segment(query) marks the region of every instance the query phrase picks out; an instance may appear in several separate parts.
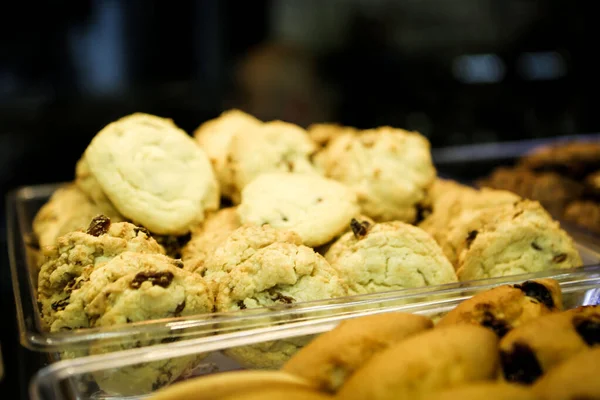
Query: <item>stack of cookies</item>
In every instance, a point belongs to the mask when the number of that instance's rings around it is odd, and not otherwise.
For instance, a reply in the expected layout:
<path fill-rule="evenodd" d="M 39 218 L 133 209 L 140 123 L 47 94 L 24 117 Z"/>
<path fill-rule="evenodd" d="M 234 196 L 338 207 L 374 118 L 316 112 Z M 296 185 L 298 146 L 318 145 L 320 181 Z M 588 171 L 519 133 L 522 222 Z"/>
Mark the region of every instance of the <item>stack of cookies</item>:
<path fill-rule="evenodd" d="M 263 122 L 238 110 L 231 110 L 201 125 L 191 138 L 170 120 L 146 114 L 132 114 L 108 125 L 96 135 L 75 167 L 75 180 L 56 191 L 35 217 L 33 227 L 43 255 L 39 268 L 38 297 L 44 326 L 54 332 L 188 315 L 284 305 L 353 295 L 451 283 L 457 281 L 580 266 L 581 261 L 571 239 L 539 204 L 502 191 L 471 189 L 454 182 L 438 180 L 431 158 L 429 141 L 418 133 L 387 127 L 361 131 L 331 124 L 315 124 L 307 130 L 281 121 Z M 304 344 L 290 342 L 284 351 L 247 350 L 231 356 L 248 365 L 267 367 L 280 365 Z"/>
<path fill-rule="evenodd" d="M 489 177 L 482 179 L 478 182 L 480 186 L 512 191 L 525 198 L 538 201 L 554 216 L 566 220 L 596 233 L 600 233 L 600 142 L 567 142 L 540 147 L 518 160 L 516 167 L 500 167 L 493 171 Z"/>
<path fill-rule="evenodd" d="M 220 373 L 183 382 L 156 393 L 152 400 L 221 399 L 369 399 L 377 400 L 408 399 L 456 400 L 475 399 L 559 400 L 600 398 L 600 386 L 596 375 L 600 372 L 600 306 L 585 306 L 563 311 L 561 288 L 554 279 L 531 280 L 515 285 L 504 285 L 482 292 L 463 302 L 447 314 L 436 324 L 425 316 L 401 313 L 376 314 L 344 321 L 332 330 L 317 337 L 295 355 L 278 371 L 244 371 Z"/>

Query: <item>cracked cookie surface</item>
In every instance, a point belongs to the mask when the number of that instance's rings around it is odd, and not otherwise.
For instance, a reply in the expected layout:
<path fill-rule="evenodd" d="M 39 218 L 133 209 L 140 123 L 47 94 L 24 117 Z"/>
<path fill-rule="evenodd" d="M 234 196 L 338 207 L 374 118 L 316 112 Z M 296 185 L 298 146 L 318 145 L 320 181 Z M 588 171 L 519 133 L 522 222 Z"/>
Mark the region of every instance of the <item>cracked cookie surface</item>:
<path fill-rule="evenodd" d="M 417 215 L 417 204 L 425 198 L 426 190 L 434 181 L 436 172 L 431 160 L 430 145 L 427 139 L 419 134 L 389 127 L 382 127 L 375 129 L 362 131 L 358 134 L 342 134 L 330 142 L 326 148 L 315 156 L 315 163 L 328 177 L 348 185 L 356 194 L 362 213 L 378 221 L 400 220 L 413 223 Z"/>
<path fill-rule="evenodd" d="M 51 326 L 57 312 L 65 308 L 68 303 L 68 299 L 77 282 L 77 278 L 81 276 L 85 268 L 94 268 L 109 261 L 121 253 L 129 251 L 140 253 L 153 253 L 164 254 L 164 250 L 149 234 L 146 230 L 126 222 L 113 223 L 107 218 L 102 216 L 93 219 L 86 232 L 73 232 L 59 238 L 54 246 L 50 246 L 44 249 L 45 260 L 40 270 L 38 278 L 38 300 L 43 321 L 47 327 Z"/>
<path fill-rule="evenodd" d="M 352 232 L 347 233 L 331 246 L 325 257 L 335 268 L 339 270 L 350 285 L 351 294 L 361 294 L 395 290 L 456 282 L 457 278 L 452 266 L 431 236 L 421 229 L 399 221 L 380 223 L 371 226 L 357 221 Z"/>
<path fill-rule="evenodd" d="M 99 184 L 106 196 L 120 213 L 127 218 L 144 226 L 154 233 L 179 235 L 187 233 L 193 225 L 203 221 L 205 212 L 217 209 L 219 204 L 219 193 L 218 184 L 207 156 L 197 143 L 170 120 L 146 114 L 136 113 L 109 124 L 94 137 L 85 152 L 84 156 L 91 172 Z"/>
<path fill-rule="evenodd" d="M 571 238 L 538 202 L 523 200 L 512 204 L 507 204 L 462 214 L 460 219 L 451 227 L 446 244 L 450 247 L 450 251 L 456 254 L 456 271 L 460 280 L 470 280 L 504 276 L 555 269 L 565 269 L 582 266 L 582 260 Z"/>
<path fill-rule="evenodd" d="M 291 230 L 298 233 L 307 246 L 315 247 L 327 243 L 346 229 L 351 219 L 359 214 L 359 210 L 354 193 L 349 188 L 338 182 L 316 175 L 311 175 L 288 173 L 271 173 L 261 175 L 245 188 L 242 194 L 242 202 L 238 208 L 241 223 L 259 225 L 268 224 L 276 229 Z"/>

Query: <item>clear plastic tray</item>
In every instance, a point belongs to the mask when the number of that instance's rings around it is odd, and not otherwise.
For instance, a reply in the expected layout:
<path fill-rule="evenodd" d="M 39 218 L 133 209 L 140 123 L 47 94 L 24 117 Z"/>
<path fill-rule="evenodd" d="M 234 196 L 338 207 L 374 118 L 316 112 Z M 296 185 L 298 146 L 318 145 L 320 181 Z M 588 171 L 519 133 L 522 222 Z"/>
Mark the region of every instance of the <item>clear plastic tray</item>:
<path fill-rule="evenodd" d="M 296 308 L 293 312 L 304 317 L 273 326 L 274 319 L 266 320 L 257 316 L 240 316 L 238 322 L 250 328 L 243 331 L 220 332 L 216 335 L 167 344 L 60 361 L 40 370 L 32 380 L 30 387 L 31 398 L 35 400 L 54 400 L 72 398 L 81 399 L 144 398 L 159 387 L 152 382 L 131 380 L 132 371 L 153 370 L 162 365 L 201 356 L 205 357 L 198 366 L 181 380 L 200 375 L 243 369 L 242 365 L 232 359 L 248 353 L 246 349 L 259 347 L 264 351 L 279 352 L 283 344 L 307 342 L 314 335 L 331 330 L 342 320 L 372 314 L 399 311 L 415 313 L 437 318 L 442 316 L 462 301 L 479 292 L 504 283 L 517 283 L 536 277 L 549 277 L 552 273 L 543 273 L 480 281 L 476 284 L 452 284 L 437 292 L 425 291 L 411 294 L 413 304 L 407 304 L 407 295 L 393 294 L 373 296 L 347 304 L 324 303 L 315 307 L 304 306 Z M 572 272 L 553 276 L 560 282 L 565 308 L 573 308 L 582 305 L 600 305 L 600 265 L 578 269 Z"/>
<path fill-rule="evenodd" d="M 9 252 L 21 345 L 30 349 L 49 353 L 52 359 L 90 355 L 91 348 L 104 352 L 126 348 L 144 346 L 169 341 L 204 337 L 233 330 L 250 329 L 267 316 L 271 322 L 284 323 L 309 320 L 347 312 L 342 309 L 347 305 L 350 309 L 365 306 L 379 308 L 379 300 L 392 299 L 406 303 L 420 302 L 425 298 L 434 298 L 456 292 L 485 281 L 463 282 L 457 285 L 445 285 L 350 297 L 326 301 L 304 303 L 268 309 L 250 309 L 232 313 L 212 314 L 149 321 L 110 327 L 78 330 L 66 332 L 50 333 L 41 329 L 36 295 L 37 279 L 32 250 L 30 246 L 32 235 L 31 227 L 33 218 L 39 209 L 47 200 L 59 184 L 24 187 L 9 194 L 7 204 L 7 212 Z M 571 231 L 586 266 L 600 264 L 600 249 L 594 242 L 594 238 L 579 231 Z M 541 274 L 547 275 L 569 276 L 569 272 L 563 270 Z M 509 277 L 490 280 L 496 284 L 518 278 Z"/>

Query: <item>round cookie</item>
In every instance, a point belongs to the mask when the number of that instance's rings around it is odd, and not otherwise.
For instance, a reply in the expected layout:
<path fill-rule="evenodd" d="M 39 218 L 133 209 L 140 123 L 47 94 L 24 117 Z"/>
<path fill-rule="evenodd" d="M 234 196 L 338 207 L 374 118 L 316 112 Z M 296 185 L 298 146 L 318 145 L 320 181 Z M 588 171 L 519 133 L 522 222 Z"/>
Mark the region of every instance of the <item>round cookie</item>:
<path fill-rule="evenodd" d="M 210 280 L 217 281 L 224 276 L 230 273 L 255 254 L 259 250 L 264 248 L 274 243 L 288 243 L 300 246 L 302 243 L 301 237 L 292 231 L 277 230 L 268 225 L 257 226 L 245 225 L 233 231 L 221 240 L 217 246 L 206 259 L 204 265 L 195 271 Z M 186 268 L 194 267 L 190 263 Z"/>
<path fill-rule="evenodd" d="M 232 207 L 219 210 L 215 213 L 209 214 L 202 225 L 192 231 L 190 240 L 182 250 L 182 259 L 185 265 L 185 269 L 193 272 L 204 273 L 205 266 L 205 262 L 215 251 L 228 237 L 235 230 L 240 227 L 240 223 L 236 208 Z"/>
<path fill-rule="evenodd" d="M 103 214 L 103 210 L 91 201 L 76 185 L 71 183 L 57 189 L 53 194 L 47 203 L 43 205 L 34 218 L 32 228 L 40 247 L 44 247 L 54 245 L 59 237 L 74 231 L 86 229 L 92 219 L 100 214 Z M 115 222 L 119 222 L 123 218 L 117 213 L 108 216 Z"/>
<path fill-rule="evenodd" d="M 84 154 L 76 164 L 76 178 L 75 183 L 80 190 L 88 196 L 97 207 L 101 210 L 101 214 L 105 215 L 111 218 L 115 216 L 120 216 L 119 212 L 111 202 L 104 192 L 100 184 L 96 178 L 91 172 L 87 161 Z"/>
<path fill-rule="evenodd" d="M 356 197 L 349 188 L 335 181 L 316 175 L 310 175 L 290 173 L 268 173 L 260 176 L 245 187 L 242 193 L 242 201 L 238 209 L 238 213 L 243 224 L 263 225 L 268 224 L 277 229 L 291 230 L 298 233 L 307 246 L 315 247 L 327 243 L 346 229 L 351 219 L 359 214 L 359 208 L 356 202 Z"/>
<path fill-rule="evenodd" d="M 96 135 L 86 150 L 84 155 L 91 173 L 96 179 L 107 197 L 121 214 L 157 234 L 166 234 L 179 235 L 187 233 L 193 225 L 203 221 L 205 212 L 217 209 L 219 204 L 219 190 L 211 165 L 204 151 L 183 131 L 178 128 L 172 121 L 151 115 L 136 113 L 109 124 Z"/>
<path fill-rule="evenodd" d="M 249 183 L 264 173 L 277 172 L 289 172 L 307 174 L 317 174 L 310 160 L 310 156 L 316 151 L 316 147 L 304 130 L 296 125 L 280 121 L 271 121 L 251 128 L 244 134 L 235 135 L 231 140 L 229 166 L 232 172 L 233 182 L 235 189 L 232 199 L 237 204 L 240 200 L 240 193 Z"/>
<path fill-rule="evenodd" d="M 557 143 L 552 145 L 540 147 L 536 149 L 521 159 L 519 164 L 527 168 L 538 171 L 552 171 L 578 179 L 582 178 L 586 175 L 600 169 L 600 143 L 596 142 L 580 142 Z"/>
<path fill-rule="evenodd" d="M 564 215 L 564 219 L 569 222 L 573 223 L 592 232 L 600 233 L 600 203 L 589 200 L 581 200 L 570 203 L 567 207 Z"/>
<path fill-rule="evenodd" d="M 423 230 L 411 225 L 398 221 L 373 224 L 352 220 L 353 231 L 342 236 L 327 252 L 326 259 L 339 271 L 349 284 L 351 294 L 360 294 L 396 290 L 456 282 L 457 278 L 452 266 L 448 261 L 435 241 Z"/>
<path fill-rule="evenodd" d="M 47 327 L 51 326 L 57 312 L 63 310 L 68 304 L 68 300 L 74 288 L 78 278 L 87 266 L 93 268 L 106 262 L 124 252 L 129 251 L 140 253 L 151 253 L 164 254 L 164 250 L 149 234 L 146 230 L 126 222 L 112 223 L 105 216 L 100 216 L 93 219 L 86 232 L 73 232 L 59 238 L 54 246 L 50 246 L 44 249 L 45 261 L 41 267 L 38 279 L 38 300 L 43 321 Z"/>
<path fill-rule="evenodd" d="M 328 177 L 348 185 L 356 194 L 362 213 L 378 221 L 401 220 L 407 222 L 415 222 L 417 214 L 417 205 L 425 198 L 426 190 L 433 182 L 436 176 L 436 171 L 432 163 L 428 139 L 419 134 L 389 127 L 382 127 L 375 129 L 362 131 L 358 134 L 342 134 L 330 142 L 327 147 L 315 157 L 316 164 Z"/>
<path fill-rule="evenodd" d="M 493 171 L 491 175 L 487 178 L 478 182 L 479 186 L 511 191 L 524 198 L 532 200 L 539 201 L 553 216 L 560 217 L 564 211 L 565 206 L 570 202 L 580 197 L 584 191 L 584 187 L 581 183 L 553 172 L 536 172 L 520 167 L 514 168 L 500 167 Z"/>
<path fill-rule="evenodd" d="M 464 384 L 492 379 L 496 373 L 498 361 L 497 339 L 494 333 L 482 327 L 470 325 L 460 325 L 431 330 L 408 338 L 375 355 L 350 378 L 338 393 L 338 397 L 347 400 L 361 399 L 382 400 L 397 400 L 421 398 L 430 393 Z"/>
<path fill-rule="evenodd" d="M 312 141 L 321 147 L 324 147 L 330 142 L 339 136 L 349 133 L 353 134 L 359 132 L 356 128 L 330 123 L 317 123 L 309 126 L 307 130 L 308 134 Z"/>
<path fill-rule="evenodd" d="M 175 384 L 156 393 L 151 398 L 151 400 L 188 400 L 191 398 L 220 400 L 228 396 L 239 396 L 243 393 L 258 391 L 271 390 L 279 388 L 301 388 L 308 387 L 307 383 L 297 376 L 281 371 L 232 371 L 199 377 Z"/>
<path fill-rule="evenodd" d="M 507 381 L 529 384 L 535 381 L 546 372 L 573 356 L 593 346 L 600 344 L 600 306 L 584 306 L 570 310 L 543 316 L 533 320 L 509 332 L 500 342 L 500 353 L 503 376 Z"/>
<path fill-rule="evenodd" d="M 427 400 L 479 400 L 483 399 L 490 400 L 539 400 L 533 391 L 520 385 L 516 385 L 498 382 L 478 382 L 460 386 L 427 395 Z"/>
<path fill-rule="evenodd" d="M 232 139 L 236 134 L 245 135 L 251 129 L 263 123 L 254 117 L 237 109 L 233 109 L 224 112 L 217 118 L 208 121 L 199 126 L 194 133 L 195 139 L 206 153 L 210 160 L 214 169 L 220 185 L 222 195 L 229 197 L 235 193 L 230 165 L 230 146 Z"/>
<path fill-rule="evenodd" d="M 538 202 L 523 200 L 518 202 L 462 214 L 460 219 L 455 221 L 455 225 L 450 227 L 446 243 L 457 256 L 456 270 L 460 281 L 504 276 L 555 269 L 565 269 L 582 266 L 583 262 L 572 240 L 569 236 Z"/>
<path fill-rule="evenodd" d="M 600 374 L 600 348 L 593 348 L 595 349 L 586 350 L 570 358 L 544 375 L 537 381 L 533 387 L 533 392 L 537 395 L 539 400 L 590 399 L 596 399 L 600 398 L 600 381 L 598 377 Z"/>
<path fill-rule="evenodd" d="M 519 196 L 510 192 L 490 189 L 476 190 L 462 185 L 458 186 L 452 185 L 448 188 L 449 185 L 444 185 L 448 189 L 438 196 L 433 204 L 433 212 L 419 224 L 419 227 L 429 233 L 436 241 L 441 246 L 444 253 L 451 263 L 455 265 L 457 261 L 457 256 L 453 249 L 447 244 L 450 227 L 455 219 L 459 218 L 463 212 L 470 211 L 479 210 L 504 204 L 511 204 L 521 199 Z"/>
<path fill-rule="evenodd" d="M 216 299 L 217 311 L 232 311 L 250 308 L 267 307 L 347 296 L 348 292 L 346 284 L 335 269 L 329 265 L 325 259 L 306 246 L 287 243 L 274 243 L 258 250 L 219 281 Z M 268 342 L 228 349 L 226 354 L 248 368 L 279 368 L 300 348 L 310 341 L 311 337 L 304 336 L 296 338 Z"/>
<path fill-rule="evenodd" d="M 318 390 L 334 393 L 341 387 L 348 378 L 374 355 L 384 350 L 393 344 L 432 327 L 432 321 L 428 318 L 417 315 L 405 313 L 387 313 L 356 318 L 343 321 L 334 329 L 319 336 L 297 353 L 283 366 L 283 370 L 305 379 Z"/>
<path fill-rule="evenodd" d="M 500 286 L 477 294 L 471 298 L 462 302 L 447 314 L 437 323 L 437 327 L 455 324 L 472 324 L 484 326 L 492 330 L 501 338 L 512 329 L 536 318 L 562 309 L 562 296 L 558 282 L 551 279 L 539 279 L 525 282 L 521 284 Z"/>
<path fill-rule="evenodd" d="M 69 298 L 65 302 L 65 308 L 57 312 L 50 331 L 57 331 L 122 324 L 164 318 L 207 313 L 213 311 L 213 295 L 207 283 L 196 274 L 183 270 L 181 261 L 159 254 L 146 254 L 130 252 L 124 252 L 106 263 L 95 268 L 88 267 L 76 280 Z"/>

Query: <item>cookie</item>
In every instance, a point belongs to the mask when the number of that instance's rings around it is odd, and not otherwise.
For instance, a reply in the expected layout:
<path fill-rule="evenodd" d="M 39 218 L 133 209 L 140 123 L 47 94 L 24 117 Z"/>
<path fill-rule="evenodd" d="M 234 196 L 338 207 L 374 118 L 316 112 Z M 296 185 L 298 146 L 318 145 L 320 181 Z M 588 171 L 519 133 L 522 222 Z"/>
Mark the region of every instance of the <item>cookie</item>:
<path fill-rule="evenodd" d="M 311 162 L 309 157 L 316 151 L 316 147 L 304 130 L 296 125 L 280 121 L 271 121 L 251 128 L 244 134 L 233 135 L 230 146 L 230 157 L 228 161 L 232 174 L 234 189 L 232 197 L 234 203 L 239 203 L 242 190 L 252 181 L 264 173 L 277 172 L 290 172 L 308 174 L 313 174 L 317 173 Z"/>
<path fill-rule="evenodd" d="M 236 134 L 245 135 L 251 129 L 263 123 L 254 117 L 239 110 L 233 109 L 224 112 L 218 117 L 208 121 L 199 126 L 194 133 L 194 137 L 209 158 L 218 179 L 222 195 L 229 197 L 233 195 L 235 190 L 231 173 L 230 154 L 230 146 L 232 139 Z"/>
<path fill-rule="evenodd" d="M 283 366 L 283 370 L 303 378 L 319 390 L 334 393 L 339 389 L 348 378 L 374 355 L 384 350 L 393 344 L 432 327 L 432 321 L 426 317 L 405 313 L 386 313 L 356 318 L 344 321 L 331 331 L 322 334 L 297 353 Z"/>
<path fill-rule="evenodd" d="M 54 245 L 59 237 L 74 231 L 86 229 L 93 218 L 102 213 L 102 209 L 92 202 L 76 185 L 71 183 L 58 188 L 47 202 L 41 208 L 36 215 L 33 221 L 32 228 L 40 247 L 44 247 Z M 123 218 L 117 213 L 109 216 L 115 222 L 119 222 Z"/>
<path fill-rule="evenodd" d="M 230 396 L 239 396 L 249 392 L 268 390 L 294 388 L 308 388 L 307 382 L 296 376 L 282 371 L 234 371 L 199 377 L 183 382 L 177 383 L 154 394 L 150 399 L 153 400 L 189 400 L 190 398 L 207 399 L 221 399 Z"/>
<path fill-rule="evenodd" d="M 457 255 L 456 270 L 460 281 L 497 277 L 556 269 L 567 269 L 581 266 L 583 262 L 571 238 L 538 202 L 523 200 L 512 204 L 503 205 L 461 215 L 461 219 L 451 226 L 446 243 L 452 249 L 445 253 L 452 252 Z"/>
<path fill-rule="evenodd" d="M 533 392 L 537 395 L 539 400 L 590 399 L 595 399 L 600 398 L 600 381 L 598 377 L 600 373 L 600 348 L 593 348 L 595 349 L 586 350 L 570 358 L 547 373 L 537 381 L 533 387 Z"/>
<path fill-rule="evenodd" d="M 571 357 L 587 349 L 592 346 L 600 344 L 600 306 L 584 306 L 570 310 L 543 316 L 533 320 L 509 332 L 500 342 L 500 353 L 503 376 L 506 381 L 528 384 L 532 383 L 545 373 Z"/>
<path fill-rule="evenodd" d="M 216 299 L 217 311 L 234 311 L 242 309 L 286 305 L 309 301 L 322 300 L 346 296 L 348 292 L 346 284 L 335 269 L 329 265 L 325 259 L 306 246 L 287 243 L 274 243 L 257 251 L 219 281 Z M 300 348 L 310 341 L 312 337 L 301 337 L 229 349 L 226 354 L 245 366 L 255 368 L 279 368 Z"/>
<path fill-rule="evenodd" d="M 583 142 L 578 142 L 558 143 L 537 148 L 520 160 L 519 164 L 527 168 L 537 171 L 553 171 L 563 175 L 569 176 L 575 179 L 581 179 L 586 175 L 600 169 L 600 143 L 596 142 Z"/>
<path fill-rule="evenodd" d="M 421 222 L 418 226 L 430 234 L 442 248 L 447 258 L 455 265 L 457 261 L 457 256 L 455 251 L 447 244 L 450 227 L 454 220 L 460 217 L 463 212 L 479 210 L 504 204 L 511 204 L 521 199 L 519 196 L 510 192 L 490 189 L 476 190 L 472 188 L 460 185 L 460 186 L 451 185 L 452 187 L 437 196 L 433 206 L 433 210 L 431 214 Z"/>
<path fill-rule="evenodd" d="M 472 324 L 484 326 L 492 330 L 501 338 L 514 328 L 534 319 L 562 309 L 562 295 L 558 282 L 551 279 L 542 279 L 529 281 L 514 285 L 503 285 L 477 294 L 471 298 L 462 302 L 439 321 L 436 326 L 441 327 L 454 324 Z"/>
<path fill-rule="evenodd" d="M 332 123 L 317 123 L 309 126 L 307 130 L 308 134 L 312 141 L 316 143 L 319 147 L 324 147 L 333 140 L 339 136 L 348 133 L 354 134 L 359 132 L 356 128 Z"/>
<path fill-rule="evenodd" d="M 146 230 L 126 222 L 113 223 L 103 215 L 93 219 L 86 232 L 73 232 L 59 238 L 54 246 L 50 246 L 44 249 L 45 261 L 41 267 L 38 279 L 38 300 L 43 321 L 47 327 L 51 326 L 57 312 L 63 310 L 68 304 L 68 299 L 76 283 L 78 278 L 86 267 L 95 267 L 104 263 L 124 252 L 128 251 L 151 254 L 155 253 L 163 254 L 164 250 L 150 235 Z"/>
<path fill-rule="evenodd" d="M 350 400 L 357 399 L 383 400 L 388 399 L 411 399 L 420 398 L 429 393 L 469 383 L 492 379 L 496 373 L 498 362 L 497 339 L 494 333 L 482 327 L 470 325 L 460 325 L 431 330 L 408 338 L 375 355 L 354 374 L 350 378 L 338 393 L 339 398 Z"/>
<path fill-rule="evenodd" d="M 581 200 L 579 201 L 575 201 L 569 204 L 565 210 L 564 219 L 581 227 L 595 233 L 600 233 L 600 203 L 590 200 Z"/>
<path fill-rule="evenodd" d="M 106 126 L 94 138 L 86 150 L 84 156 L 90 171 L 107 197 L 119 212 L 127 218 L 145 227 L 154 233 L 178 235 L 186 234 L 192 226 L 203 221 L 205 212 L 217 209 L 219 204 L 219 191 L 217 182 L 206 154 L 185 132 L 181 130 L 170 120 L 150 115 L 138 113 L 123 118 Z"/>
<path fill-rule="evenodd" d="M 553 172 L 536 172 L 523 168 L 514 168 L 500 167 L 493 171 L 491 175 L 487 178 L 478 182 L 478 186 L 511 191 L 526 199 L 538 201 L 554 216 L 559 217 L 562 215 L 567 204 L 581 196 L 584 191 L 584 187 L 581 183 Z"/>
<path fill-rule="evenodd" d="M 76 280 L 69 297 L 63 301 L 64 308 L 56 312 L 51 331 L 57 331 L 122 324 L 164 318 L 207 313 L 213 311 L 213 295 L 207 283 L 196 274 L 183 270 L 181 261 L 172 259 L 162 254 L 146 254 L 130 252 L 124 252 L 104 264 L 94 268 L 88 267 Z"/>
<path fill-rule="evenodd" d="M 183 248 L 181 252 L 182 259 L 185 265 L 184 269 L 194 272 L 204 274 L 205 262 L 210 255 L 224 242 L 233 231 L 240 227 L 239 218 L 235 207 L 230 207 L 219 210 L 215 213 L 209 214 L 203 224 L 192 231 L 191 238 L 189 242 Z"/>
<path fill-rule="evenodd" d="M 315 158 L 315 162 L 327 177 L 344 183 L 354 191 L 357 197 L 362 213 L 378 221 L 400 220 L 407 222 L 415 222 L 417 215 L 417 205 L 425 198 L 426 190 L 434 182 L 436 171 L 431 161 L 430 145 L 427 139 L 419 134 L 389 127 L 382 127 L 375 129 L 363 131 L 358 134 L 343 134 L 335 138 Z"/>
<path fill-rule="evenodd" d="M 276 400 L 280 399 L 293 400 L 327 400 L 333 398 L 324 394 L 303 388 L 268 388 L 261 390 L 256 390 L 242 394 L 237 394 L 223 399 L 226 400 Z"/>
<path fill-rule="evenodd" d="M 84 154 L 76 164 L 76 178 L 75 183 L 80 190 L 87 195 L 87 196 L 101 211 L 99 214 L 107 215 L 110 219 L 121 214 L 119 212 L 106 195 L 97 179 L 91 172 L 87 161 Z"/>
<path fill-rule="evenodd" d="M 269 173 L 260 176 L 245 187 L 242 193 L 242 201 L 238 208 L 238 213 L 243 224 L 263 225 L 268 224 L 276 229 L 290 230 L 298 233 L 307 246 L 315 247 L 327 243 L 346 229 L 352 218 L 359 214 L 359 210 L 354 193 L 347 187 L 340 183 L 317 175 L 310 175 L 290 173 Z"/>
<path fill-rule="evenodd" d="M 326 255 L 327 261 L 340 271 L 349 284 L 351 294 L 360 294 L 396 290 L 456 282 L 457 278 L 453 268 L 433 238 L 420 228 L 398 221 L 370 225 L 368 222 L 352 220 L 353 232 L 347 233 L 331 246 Z"/>
<path fill-rule="evenodd" d="M 587 176 L 584 181 L 585 187 L 585 191 L 586 195 L 592 198 L 600 199 L 600 170 L 594 172 Z"/>
<path fill-rule="evenodd" d="M 219 244 L 213 249 L 202 267 L 196 268 L 195 271 L 210 280 L 216 281 L 238 268 L 258 251 L 274 243 L 287 243 L 297 245 L 301 245 L 302 241 L 299 235 L 291 231 L 277 230 L 268 225 L 256 226 L 245 225 L 220 238 Z M 186 265 L 187 270 L 199 266 L 191 264 Z"/>
<path fill-rule="evenodd" d="M 480 382 L 456 387 L 425 396 L 427 400 L 479 400 L 483 399 L 490 400 L 538 400 L 533 391 L 528 388 L 518 385 L 504 383 L 490 382 Z"/>

